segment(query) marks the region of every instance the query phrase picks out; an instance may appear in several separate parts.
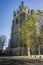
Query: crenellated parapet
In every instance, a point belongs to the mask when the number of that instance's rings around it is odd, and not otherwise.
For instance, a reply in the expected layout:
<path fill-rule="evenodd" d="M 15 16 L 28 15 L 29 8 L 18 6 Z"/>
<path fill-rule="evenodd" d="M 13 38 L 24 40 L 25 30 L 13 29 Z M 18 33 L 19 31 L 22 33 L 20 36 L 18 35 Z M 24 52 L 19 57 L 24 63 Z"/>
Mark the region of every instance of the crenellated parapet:
<path fill-rule="evenodd" d="M 22 12 L 24 12 L 28 14 L 29 12 L 30 14 L 30 9 L 28 9 L 25 5 L 23 1 L 22 1 L 20 5 L 19 4 L 19 8 L 15 11 L 13 13 L 14 17 L 15 17 Z"/>

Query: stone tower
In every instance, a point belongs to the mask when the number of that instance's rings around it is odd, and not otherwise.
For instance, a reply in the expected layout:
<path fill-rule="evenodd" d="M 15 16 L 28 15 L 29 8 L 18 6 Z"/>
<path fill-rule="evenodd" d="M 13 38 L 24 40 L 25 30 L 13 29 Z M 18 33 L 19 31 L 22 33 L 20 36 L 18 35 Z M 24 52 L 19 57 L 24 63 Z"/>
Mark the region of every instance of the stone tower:
<path fill-rule="evenodd" d="M 26 55 L 28 53 L 25 51 L 28 51 L 24 48 L 26 47 L 25 44 L 21 43 L 19 39 L 19 35 L 20 35 L 18 31 L 18 29 L 22 24 L 23 21 L 21 20 L 25 20 L 23 19 L 27 20 L 27 15 L 25 14 L 30 14 L 30 10 L 25 6 L 23 1 L 22 0 L 21 4 L 17 10 L 13 12 L 13 18 L 12 22 L 11 35 L 10 47 L 12 51 L 12 55 Z M 20 51 L 20 49 L 21 49 L 21 50 Z"/>

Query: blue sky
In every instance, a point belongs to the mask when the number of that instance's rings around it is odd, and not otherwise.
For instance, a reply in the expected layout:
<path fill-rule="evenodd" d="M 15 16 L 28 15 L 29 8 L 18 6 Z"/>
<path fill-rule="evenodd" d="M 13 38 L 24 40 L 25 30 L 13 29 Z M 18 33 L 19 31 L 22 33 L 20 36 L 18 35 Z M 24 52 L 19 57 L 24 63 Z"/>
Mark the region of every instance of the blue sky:
<path fill-rule="evenodd" d="M 6 47 L 8 43 L 8 39 L 10 38 L 11 30 L 12 23 L 13 15 L 13 11 L 17 9 L 18 9 L 19 5 L 20 5 L 21 1 L 24 1 L 26 6 L 31 9 L 35 9 L 35 10 L 39 8 L 43 9 L 43 0 L 0 0 L 0 35 L 5 35 L 7 38 L 7 42 Z"/>

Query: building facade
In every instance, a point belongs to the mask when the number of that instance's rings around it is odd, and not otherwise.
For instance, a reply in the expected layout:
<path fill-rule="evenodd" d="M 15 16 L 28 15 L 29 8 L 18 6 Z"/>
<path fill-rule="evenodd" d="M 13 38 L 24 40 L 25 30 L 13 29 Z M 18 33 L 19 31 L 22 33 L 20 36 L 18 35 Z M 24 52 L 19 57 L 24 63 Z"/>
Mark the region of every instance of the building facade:
<path fill-rule="evenodd" d="M 24 19 L 27 20 L 27 14 L 29 14 L 33 11 L 29 9 L 24 5 L 24 1 L 23 3 L 22 1 L 19 7 L 16 11 L 13 12 L 13 17 L 12 24 L 11 33 L 10 46 L 10 51 L 11 53 L 9 54 L 16 55 L 28 55 L 28 51 L 26 45 L 22 42 L 19 40 L 20 33 L 18 31 L 19 28 L 22 24 Z"/>

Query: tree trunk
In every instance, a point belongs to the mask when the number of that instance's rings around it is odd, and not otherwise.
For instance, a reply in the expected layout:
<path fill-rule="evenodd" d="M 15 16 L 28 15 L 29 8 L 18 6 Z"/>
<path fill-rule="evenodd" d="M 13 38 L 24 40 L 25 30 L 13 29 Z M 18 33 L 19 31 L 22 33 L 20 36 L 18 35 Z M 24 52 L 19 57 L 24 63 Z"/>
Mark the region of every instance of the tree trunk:
<path fill-rule="evenodd" d="M 39 46 L 39 56 L 40 54 L 40 44 Z"/>
<path fill-rule="evenodd" d="M 28 55 L 30 58 L 30 49 L 28 45 Z"/>
<path fill-rule="evenodd" d="M 39 47 L 39 56 L 41 59 L 40 53 L 41 55 L 40 50 L 40 44 Z"/>

